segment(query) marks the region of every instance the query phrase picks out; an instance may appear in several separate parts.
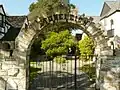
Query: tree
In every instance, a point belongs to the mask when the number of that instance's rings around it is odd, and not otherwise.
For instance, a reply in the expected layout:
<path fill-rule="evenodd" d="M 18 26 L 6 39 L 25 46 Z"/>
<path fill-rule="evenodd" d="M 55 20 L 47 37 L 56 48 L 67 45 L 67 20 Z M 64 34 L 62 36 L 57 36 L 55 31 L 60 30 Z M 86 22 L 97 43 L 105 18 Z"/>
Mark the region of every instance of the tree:
<path fill-rule="evenodd" d="M 31 19 L 38 16 L 41 17 L 45 17 L 49 15 L 54 14 L 56 12 L 61 12 L 61 10 L 65 11 L 66 9 L 68 12 L 69 8 L 70 7 L 61 4 L 59 0 L 39 0 L 35 3 L 32 3 L 29 8 L 30 13 L 29 16 L 30 20 Z"/>
<path fill-rule="evenodd" d="M 32 45 L 31 47 L 30 58 L 37 57 L 39 55 L 44 55 L 45 53 L 43 49 L 41 49 L 42 42 L 41 44 L 42 40 L 44 40 L 45 36 L 44 32 L 43 34 L 40 34 L 36 39 Z"/>
<path fill-rule="evenodd" d="M 39 9 L 37 8 L 41 9 L 40 8 L 44 9 L 48 8 L 49 9 L 52 7 L 56 7 L 54 6 L 58 5 L 58 0 L 39 0 L 35 3 L 32 3 L 29 8 L 30 13 L 31 12 L 35 9 Z"/>
<path fill-rule="evenodd" d="M 51 56 L 53 58 L 57 56 L 63 55 L 68 53 L 68 48 L 74 46 L 75 44 L 74 39 L 70 32 L 68 30 L 62 31 L 58 33 L 54 32 L 50 32 L 50 34 L 46 37 L 48 38 L 43 41 L 42 42 L 42 47 L 40 47 L 46 51 L 46 55 L 49 56 Z"/>
<path fill-rule="evenodd" d="M 65 64 L 66 63 L 66 59 L 60 56 L 58 56 L 54 58 L 54 61 L 58 64 Z"/>
<path fill-rule="evenodd" d="M 32 12 L 36 7 L 37 9 L 36 4 L 37 3 L 32 3 L 29 7 L 29 11 Z"/>
<path fill-rule="evenodd" d="M 87 55 L 88 57 L 89 55 L 93 55 L 94 54 L 95 44 L 94 46 L 94 41 L 90 38 L 87 36 L 85 36 L 84 39 L 79 41 L 79 45 L 78 45 L 81 55 L 82 56 L 86 57 L 85 59 L 86 59 L 90 59 L 85 56 Z"/>
<path fill-rule="evenodd" d="M 71 9 L 75 9 L 77 7 L 73 4 L 69 4 L 69 8 Z"/>

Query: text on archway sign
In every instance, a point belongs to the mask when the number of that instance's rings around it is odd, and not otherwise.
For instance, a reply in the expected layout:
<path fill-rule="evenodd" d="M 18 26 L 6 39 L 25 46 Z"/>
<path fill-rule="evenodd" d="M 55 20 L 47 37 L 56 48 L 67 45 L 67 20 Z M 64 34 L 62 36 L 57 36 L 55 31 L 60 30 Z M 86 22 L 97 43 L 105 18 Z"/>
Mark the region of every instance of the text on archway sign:
<path fill-rule="evenodd" d="M 51 16 L 50 16 L 46 18 L 41 19 L 40 22 L 41 26 L 43 26 L 50 23 L 54 23 L 63 21 L 64 22 L 68 22 L 77 23 L 78 22 L 82 24 L 86 24 L 91 21 L 94 20 L 90 17 L 89 19 L 86 17 L 83 16 L 85 15 L 77 16 L 70 14 L 56 14 Z"/>

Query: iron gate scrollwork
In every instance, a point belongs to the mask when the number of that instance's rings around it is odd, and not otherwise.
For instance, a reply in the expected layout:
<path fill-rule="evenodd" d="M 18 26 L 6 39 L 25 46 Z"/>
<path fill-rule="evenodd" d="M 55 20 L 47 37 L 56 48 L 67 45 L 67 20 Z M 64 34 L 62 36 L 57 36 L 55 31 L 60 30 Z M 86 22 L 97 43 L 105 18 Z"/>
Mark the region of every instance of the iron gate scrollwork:
<path fill-rule="evenodd" d="M 68 55 L 70 56 L 65 56 L 59 57 L 59 55 L 56 59 L 52 60 L 48 60 L 47 58 L 44 58 L 44 60 L 41 60 L 39 59 L 35 61 L 30 61 L 30 85 L 29 90 L 85 90 L 85 88 L 88 88 L 91 84 L 95 83 L 96 73 L 95 66 L 95 62 L 96 56 L 92 55 L 86 56 L 87 55 L 82 56 L 82 54 L 80 57 L 76 56 L 76 57 L 72 55 Z M 75 57 L 76 59 L 76 65 L 75 62 Z M 88 59 L 90 60 L 85 60 Z"/>

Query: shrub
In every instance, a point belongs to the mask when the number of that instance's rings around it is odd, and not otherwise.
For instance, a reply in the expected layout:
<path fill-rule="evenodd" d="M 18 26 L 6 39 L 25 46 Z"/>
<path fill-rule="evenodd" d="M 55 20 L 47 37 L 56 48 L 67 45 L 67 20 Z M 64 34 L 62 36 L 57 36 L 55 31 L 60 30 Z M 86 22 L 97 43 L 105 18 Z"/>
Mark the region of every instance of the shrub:
<path fill-rule="evenodd" d="M 58 56 L 54 58 L 54 62 L 56 62 L 58 64 L 62 64 L 66 63 L 66 59 L 60 56 Z"/>
<path fill-rule="evenodd" d="M 79 45 L 78 45 L 80 53 L 81 53 L 81 57 L 84 61 L 88 61 L 88 60 L 92 59 L 92 55 L 94 55 L 94 51 L 95 47 L 94 42 L 90 37 L 86 36 L 85 35 L 84 39 L 83 39 L 79 41 Z"/>
<path fill-rule="evenodd" d="M 88 76 L 92 79 L 94 79 L 96 74 L 96 70 L 94 64 L 87 64 L 85 65 L 81 67 L 80 66 L 80 70 L 86 73 L 87 75 L 88 73 Z"/>

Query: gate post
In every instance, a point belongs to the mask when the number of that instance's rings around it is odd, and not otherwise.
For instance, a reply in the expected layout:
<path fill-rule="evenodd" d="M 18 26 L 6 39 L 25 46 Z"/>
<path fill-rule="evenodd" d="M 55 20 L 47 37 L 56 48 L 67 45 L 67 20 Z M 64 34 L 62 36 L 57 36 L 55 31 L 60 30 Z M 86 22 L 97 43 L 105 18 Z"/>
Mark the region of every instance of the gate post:
<path fill-rule="evenodd" d="M 99 82 L 100 86 L 100 90 L 120 90 L 120 57 L 116 56 L 113 56 L 112 54 L 110 55 L 103 55 L 100 57 L 101 61 L 100 74 L 100 78 Z M 113 53 L 112 50 L 111 51 L 111 53 Z M 109 51 L 110 53 L 110 50 L 108 50 Z"/>

